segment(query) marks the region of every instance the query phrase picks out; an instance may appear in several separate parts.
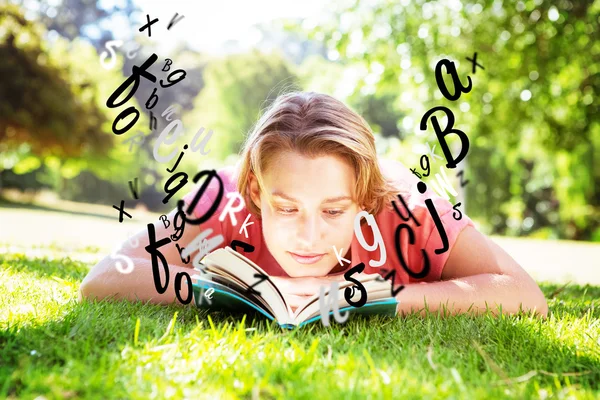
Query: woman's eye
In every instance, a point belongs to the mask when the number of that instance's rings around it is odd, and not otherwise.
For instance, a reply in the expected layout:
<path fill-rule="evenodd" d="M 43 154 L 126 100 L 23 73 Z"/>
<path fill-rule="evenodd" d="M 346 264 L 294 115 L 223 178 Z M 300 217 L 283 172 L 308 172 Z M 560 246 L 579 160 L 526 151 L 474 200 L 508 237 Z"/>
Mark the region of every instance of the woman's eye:
<path fill-rule="evenodd" d="M 277 212 L 283 215 L 290 215 L 294 214 L 297 210 L 298 209 L 292 208 L 287 208 L 277 207 Z M 337 217 L 345 213 L 344 212 L 343 210 L 326 210 L 325 212 L 328 217 Z"/>
<path fill-rule="evenodd" d="M 277 208 L 277 211 L 282 214 L 287 215 L 291 214 L 297 209 L 289 208 Z"/>

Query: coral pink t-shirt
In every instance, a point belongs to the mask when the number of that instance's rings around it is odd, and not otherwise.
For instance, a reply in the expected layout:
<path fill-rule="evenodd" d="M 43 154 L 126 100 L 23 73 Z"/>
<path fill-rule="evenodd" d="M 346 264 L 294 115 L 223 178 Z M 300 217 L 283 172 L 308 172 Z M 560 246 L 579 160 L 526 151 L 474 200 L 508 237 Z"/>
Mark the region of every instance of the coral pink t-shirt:
<path fill-rule="evenodd" d="M 423 194 L 418 192 L 416 186 L 420 180 L 398 161 L 380 159 L 379 163 L 382 173 L 405 190 L 402 195 L 408 207 L 421 226 L 416 225 L 412 219 L 405 221 L 391 208 L 382 211 L 374 217 L 385 244 L 386 259 L 385 264 L 380 267 L 371 267 L 368 261 L 381 259 L 380 248 L 368 252 L 362 247 L 355 234 L 352 239 L 350 264 L 345 263 L 344 271 L 353 267 L 362 262 L 366 265 L 363 273 L 387 275 L 383 270 L 396 272 L 395 282 L 406 283 L 437 281 L 441 279 L 442 271 L 459 234 L 467 225 L 474 226 L 472 221 L 459 206 L 462 216 L 461 220 L 455 220 L 460 216 L 451 203 L 429 189 Z M 235 227 L 228 213 L 222 221 L 218 219 L 229 200 L 226 193 L 237 192 L 237 167 L 229 166 L 216 171 L 223 182 L 223 196 L 217 209 L 207 221 L 198 225 L 187 224 L 186 229 L 194 229 L 199 232 L 212 229 L 209 239 L 222 234 L 225 241 L 218 247 L 230 246 L 234 239 L 253 245 L 255 249 L 249 253 L 238 247 L 239 252 L 254 262 L 272 276 L 289 276 L 279 265 L 267 248 L 262 231 L 261 220 L 249 212 L 245 206 L 235 214 Z M 400 235 L 400 247 L 407 266 L 416 273 L 423 271 L 424 261 L 422 249 L 427 253 L 430 264 L 430 271 L 425 277 L 417 279 L 411 276 L 403 269 L 396 251 L 395 236 L 397 226 L 404 223 L 409 225 L 414 234 L 414 244 L 409 244 L 409 234 L 407 229 L 402 229 Z M 194 218 L 204 216 L 214 203 L 219 191 L 218 179 L 213 178 L 193 210 Z M 448 238 L 448 251 L 437 255 L 433 250 L 442 248 L 442 240 L 424 200 L 432 199 Z M 201 178 L 196 186 L 183 198 L 186 210 L 200 188 L 207 178 Z M 370 244 L 374 243 L 373 230 L 365 222 L 361 227 L 366 243 Z M 408 213 L 398 198 L 395 203 L 403 216 L 407 217 Z M 250 217 L 246 229 L 248 236 L 240 229 L 250 213 Z M 233 205 L 234 209 L 240 201 L 235 201 Z M 348 250 L 343 249 L 342 258 Z"/>

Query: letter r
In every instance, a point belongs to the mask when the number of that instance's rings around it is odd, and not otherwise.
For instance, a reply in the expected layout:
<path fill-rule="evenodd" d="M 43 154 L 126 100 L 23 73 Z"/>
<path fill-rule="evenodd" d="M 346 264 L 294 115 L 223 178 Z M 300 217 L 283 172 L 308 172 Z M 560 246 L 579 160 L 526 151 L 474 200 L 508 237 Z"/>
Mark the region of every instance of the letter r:
<path fill-rule="evenodd" d="M 228 201 L 221 214 L 218 221 L 223 222 L 227 214 L 229 214 L 231 222 L 233 226 L 237 226 L 237 220 L 234 213 L 240 212 L 244 208 L 245 204 L 243 199 L 241 195 L 237 192 L 230 192 L 226 194 Z M 239 204 L 234 207 L 233 204 L 235 200 L 239 200 Z"/>

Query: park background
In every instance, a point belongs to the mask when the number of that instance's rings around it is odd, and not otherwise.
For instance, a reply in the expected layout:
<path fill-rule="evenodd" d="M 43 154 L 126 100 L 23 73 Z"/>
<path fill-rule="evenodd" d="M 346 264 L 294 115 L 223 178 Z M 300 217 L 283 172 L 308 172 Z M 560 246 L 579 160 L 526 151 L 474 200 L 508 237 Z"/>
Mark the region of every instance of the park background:
<path fill-rule="evenodd" d="M 223 1 L 216 3 L 143 1 L 12 0 L 0 3 L 0 254 L 4 266 L 26 276 L 43 274 L 39 263 L 51 263 L 54 272 L 65 262 L 77 262 L 79 274 L 53 276 L 78 283 L 86 270 L 128 236 L 174 207 L 175 201 L 193 188 L 192 177 L 199 171 L 234 164 L 242 142 L 262 112 L 280 94 L 290 90 L 322 91 L 343 101 L 365 118 L 376 135 L 379 154 L 416 168 L 429 145 L 438 144 L 432 128 L 421 131 L 418 124 L 426 111 L 439 104 L 451 109 L 456 118 L 455 127 L 469 135 L 470 147 L 467 159 L 459 165 L 469 183 L 462 189 L 453 169 L 445 171 L 459 193 L 451 202 L 460 202 L 481 231 L 490 235 L 539 281 L 562 285 L 578 284 L 597 292 L 600 284 L 600 163 L 600 125 L 598 99 L 600 80 L 600 1 L 489 0 L 391 1 Z M 159 101 L 152 111 L 157 118 L 157 128 L 149 130 L 149 113 L 144 106 L 155 86 L 144 79 L 128 105 L 135 105 L 142 115 L 133 129 L 117 137 L 110 126 L 122 108 L 107 108 L 106 98 L 153 52 L 160 57 L 151 70 L 163 80 L 169 72 L 159 72 L 167 57 L 173 61 L 171 69 L 185 69 L 187 77 L 173 87 L 158 90 Z M 187 172 L 190 181 L 165 205 L 162 201 L 172 162 L 160 165 L 152 156 L 154 142 L 167 123 L 159 114 L 171 104 L 179 105 L 177 116 L 184 122 L 185 138 L 168 148 L 179 148 L 201 128 L 214 131 L 203 155 L 187 152 L 177 170 Z M 442 97 L 435 80 L 435 65 L 443 57 L 455 62 L 463 84 L 470 75 L 474 89 L 453 102 Z M 7 330 L 37 315 L 34 306 L 3 295 L 1 315 Z M 103 68 L 100 58 L 110 40 L 122 40 L 114 67 Z M 122 200 L 132 217 L 119 224 L 117 211 L 112 208 Z M 13 375 L 8 374 L 3 388 L 7 394 L 19 393 Z M 152 26 L 152 35 L 138 29 L 146 23 L 146 15 L 160 20 Z M 127 182 L 139 179 L 139 200 L 133 198 Z M 141 146 L 125 141 L 140 133 L 146 136 Z M 481 66 L 473 74 L 470 60 L 476 51 Z M 445 163 L 434 162 L 428 183 Z M 577 301 L 589 308 L 587 288 Z M 167 29 L 176 12 L 185 17 Z M 66 291 L 65 300 L 75 293 Z"/>

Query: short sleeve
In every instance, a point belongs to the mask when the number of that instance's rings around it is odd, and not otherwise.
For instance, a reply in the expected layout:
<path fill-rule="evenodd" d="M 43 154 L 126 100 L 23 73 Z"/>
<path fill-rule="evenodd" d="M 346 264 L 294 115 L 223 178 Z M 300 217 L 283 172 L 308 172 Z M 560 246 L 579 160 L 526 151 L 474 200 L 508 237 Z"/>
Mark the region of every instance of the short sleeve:
<path fill-rule="evenodd" d="M 390 178 L 403 190 L 395 202 L 397 209 L 393 211 L 385 211 L 378 219 L 386 245 L 394 249 L 393 254 L 389 254 L 395 262 L 391 263 L 403 283 L 429 282 L 441 280 L 442 272 L 446 262 L 459 235 L 466 226 L 474 226 L 473 221 L 465 214 L 463 205 L 454 205 L 428 188 L 423 195 L 417 191 L 417 184 L 421 181 L 414 175 L 401 162 L 387 160 L 381 163 L 385 175 Z M 435 222 L 438 217 L 447 238 L 447 249 L 438 255 L 434 250 L 444 250 L 442 235 Z M 429 264 L 429 270 L 425 273 L 425 253 Z M 430 200 L 434 210 L 430 211 L 427 204 Z M 406 269 L 402 264 L 400 257 L 405 261 Z M 399 247 L 401 254 L 399 256 L 397 247 Z M 403 200 L 406 206 L 402 204 Z"/>
<path fill-rule="evenodd" d="M 444 250 L 444 245 L 440 231 L 436 226 L 435 222 L 429 211 L 424 217 L 424 229 L 422 232 L 428 237 L 424 242 L 424 249 L 430 260 L 430 272 L 424 281 L 437 281 L 441 280 L 442 271 L 453 247 L 459 235 L 466 226 L 474 226 L 472 220 L 466 215 L 462 206 L 454 206 L 447 200 L 438 196 L 430 191 L 426 191 L 424 195 L 431 199 L 444 231 L 447 237 L 447 250 L 440 254 L 436 254 L 435 250 Z"/>
<path fill-rule="evenodd" d="M 214 205 L 218 198 L 220 189 L 222 184 L 222 195 L 219 203 L 214 211 L 207 221 L 197 225 L 187 224 L 186 229 L 190 226 L 199 231 L 208 231 L 208 237 L 215 237 L 219 235 L 223 235 L 224 243 L 229 243 L 231 239 L 231 233 L 225 221 L 221 222 L 219 218 L 223 210 L 227 203 L 227 193 L 231 191 L 231 171 L 227 168 L 218 171 L 217 174 L 221 181 L 215 176 L 211 177 L 207 187 L 203 193 L 198 193 L 209 177 L 201 177 L 197 184 L 182 198 L 185 204 L 184 211 L 187 212 L 190 205 L 199 196 L 195 206 L 191 211 L 190 219 L 197 219 L 205 216 Z"/>

